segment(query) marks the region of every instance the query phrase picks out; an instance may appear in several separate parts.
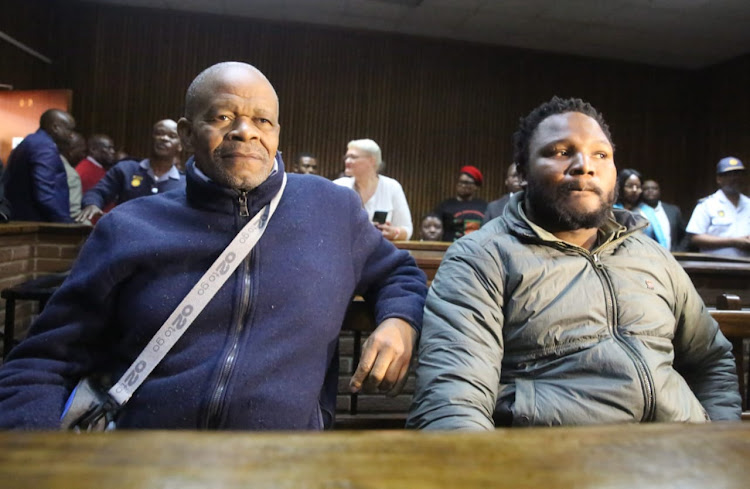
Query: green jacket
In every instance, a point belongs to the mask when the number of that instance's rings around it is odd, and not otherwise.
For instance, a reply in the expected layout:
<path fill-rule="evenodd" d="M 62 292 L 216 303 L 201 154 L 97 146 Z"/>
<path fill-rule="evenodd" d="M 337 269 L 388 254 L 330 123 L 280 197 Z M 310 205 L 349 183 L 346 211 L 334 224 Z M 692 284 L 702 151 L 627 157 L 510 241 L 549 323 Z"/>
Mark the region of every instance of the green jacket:
<path fill-rule="evenodd" d="M 433 429 L 492 429 L 494 425 L 574 425 L 632 422 L 693 422 L 740 419 L 741 405 L 731 347 L 708 312 L 686 273 L 668 252 L 640 231 L 647 223 L 627 211 L 614 210 L 614 219 L 600 230 L 599 244 L 592 252 L 559 240 L 526 219 L 518 204 L 523 201 L 523 192 L 514 195 L 502 216 L 452 245 L 445 255 L 428 295 L 418 358 L 416 391 L 406 426 Z"/>

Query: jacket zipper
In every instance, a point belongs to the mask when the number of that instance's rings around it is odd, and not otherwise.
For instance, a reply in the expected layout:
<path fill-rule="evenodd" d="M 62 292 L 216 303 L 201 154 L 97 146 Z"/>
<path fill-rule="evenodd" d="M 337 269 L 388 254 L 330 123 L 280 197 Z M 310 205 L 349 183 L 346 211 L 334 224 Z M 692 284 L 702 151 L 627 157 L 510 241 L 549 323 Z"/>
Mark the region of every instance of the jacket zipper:
<path fill-rule="evenodd" d="M 592 263 L 597 274 L 600 278 L 604 286 L 606 307 L 609 312 L 609 325 L 610 331 L 615 341 L 621 345 L 635 366 L 638 373 L 644 397 L 644 411 L 641 422 L 653 421 L 655 413 L 655 404 L 654 400 L 655 394 L 651 377 L 645 362 L 635 348 L 627 342 L 618 331 L 617 324 L 617 304 L 614 298 L 614 290 L 610 279 L 600 259 L 599 253 L 586 253 L 585 255 Z"/>
<path fill-rule="evenodd" d="M 252 259 L 255 250 L 252 250 L 245 259 L 237 271 L 242 278 L 239 303 L 230 334 L 230 345 L 223 356 L 221 369 L 210 399 L 203 425 L 203 429 L 214 429 L 218 428 L 225 402 L 226 388 L 234 366 L 236 362 L 240 338 L 244 329 L 244 320 L 249 308 L 250 296 L 252 285 L 250 274 Z M 249 217 L 247 203 L 247 192 L 241 191 L 238 201 L 239 205 L 239 214 L 240 218 Z M 238 229 L 244 226 L 244 219 L 239 219 Z"/>
<path fill-rule="evenodd" d="M 239 208 L 239 213 L 240 217 L 249 217 L 249 213 L 247 205 L 247 191 L 241 190 L 238 198 Z"/>

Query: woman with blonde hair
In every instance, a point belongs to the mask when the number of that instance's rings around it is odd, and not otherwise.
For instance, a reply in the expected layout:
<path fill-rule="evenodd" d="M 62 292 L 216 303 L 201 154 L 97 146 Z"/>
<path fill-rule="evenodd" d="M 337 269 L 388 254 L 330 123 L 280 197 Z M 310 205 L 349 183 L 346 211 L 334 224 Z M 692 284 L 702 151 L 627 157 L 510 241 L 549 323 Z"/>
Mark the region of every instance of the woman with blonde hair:
<path fill-rule="evenodd" d="M 385 238 L 392 241 L 401 240 L 407 240 L 411 237 L 413 230 L 411 215 L 402 187 L 396 180 L 377 173 L 382 165 L 382 154 L 379 146 L 371 138 L 349 141 L 344 159 L 345 165 L 345 177 L 334 180 L 336 184 L 350 188 L 357 192 L 370 219 L 381 232 Z"/>

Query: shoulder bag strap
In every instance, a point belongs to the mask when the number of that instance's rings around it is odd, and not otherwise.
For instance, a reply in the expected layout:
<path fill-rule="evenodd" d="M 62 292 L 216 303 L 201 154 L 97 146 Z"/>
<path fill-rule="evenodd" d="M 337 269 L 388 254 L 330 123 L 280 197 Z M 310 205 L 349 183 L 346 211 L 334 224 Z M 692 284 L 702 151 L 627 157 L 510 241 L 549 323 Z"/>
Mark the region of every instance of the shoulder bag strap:
<path fill-rule="evenodd" d="M 284 173 L 281 187 L 270 203 L 258 212 L 242 229 L 164 323 L 141 353 L 118 381 L 108 392 L 112 399 L 120 406 L 124 405 L 132 395 L 180 338 L 256 244 L 263 234 L 267 224 L 277 207 L 287 182 L 287 175 Z"/>

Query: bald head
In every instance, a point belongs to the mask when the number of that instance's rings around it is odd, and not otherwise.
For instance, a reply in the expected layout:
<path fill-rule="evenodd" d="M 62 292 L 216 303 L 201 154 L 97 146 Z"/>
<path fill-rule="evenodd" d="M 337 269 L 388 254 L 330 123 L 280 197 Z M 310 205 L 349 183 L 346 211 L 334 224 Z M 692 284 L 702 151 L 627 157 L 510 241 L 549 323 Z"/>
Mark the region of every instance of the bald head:
<path fill-rule="evenodd" d="M 279 108 L 278 96 L 269 81 L 259 70 L 248 64 L 236 62 L 225 62 L 210 67 L 199 74 L 191 84 L 186 94 L 185 116 L 178 121 L 178 131 L 186 149 L 194 154 L 195 165 L 216 184 L 235 189 L 251 190 L 266 180 L 272 171 L 278 147 L 280 128 L 278 120 Z"/>
<path fill-rule="evenodd" d="M 59 148 L 66 143 L 70 137 L 72 132 L 75 128 L 75 121 L 71 115 L 63 110 L 55 109 L 49 109 L 43 113 L 40 119 L 40 128 L 50 135 Z"/>
<path fill-rule="evenodd" d="M 250 78 L 257 79 L 265 81 L 273 92 L 278 106 L 278 98 L 271 84 L 262 72 L 250 64 L 239 62 L 223 62 L 208 67 L 195 78 L 187 89 L 185 103 L 185 117 L 190 120 L 195 116 L 196 110 L 205 102 L 206 98 L 211 96 L 212 92 L 218 89 L 236 86 L 236 82 Z"/>
<path fill-rule="evenodd" d="M 62 110 L 56 109 L 49 109 L 42 114 L 40 118 L 40 127 L 46 131 L 52 128 L 54 124 L 68 121 L 72 120 L 72 116 L 66 112 Z"/>

